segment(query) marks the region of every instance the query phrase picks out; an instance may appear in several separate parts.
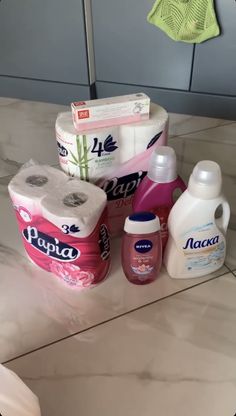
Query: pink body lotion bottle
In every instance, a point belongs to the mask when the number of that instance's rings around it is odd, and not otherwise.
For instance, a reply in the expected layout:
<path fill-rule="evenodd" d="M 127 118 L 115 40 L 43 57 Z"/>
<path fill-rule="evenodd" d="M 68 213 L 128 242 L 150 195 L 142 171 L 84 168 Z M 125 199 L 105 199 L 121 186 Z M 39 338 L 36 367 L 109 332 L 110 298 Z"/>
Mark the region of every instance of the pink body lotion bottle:
<path fill-rule="evenodd" d="M 159 217 L 161 226 L 161 232 L 162 248 L 164 252 L 168 237 L 167 220 L 171 209 L 175 202 L 173 197 L 176 190 L 180 189 L 182 192 L 186 190 L 186 186 L 182 179 L 177 175 L 176 158 L 175 152 L 173 148 L 166 146 L 160 146 L 152 153 L 149 164 L 147 175 L 136 190 L 133 201 L 133 212 L 146 211 L 151 211 Z"/>
<path fill-rule="evenodd" d="M 148 212 L 142 212 L 133 214 L 126 218 L 124 229 L 125 231 L 122 242 L 122 266 L 127 279 L 132 283 L 142 285 L 150 283 L 156 279 L 161 267 L 162 259 L 162 249 L 159 218 L 155 214 Z"/>

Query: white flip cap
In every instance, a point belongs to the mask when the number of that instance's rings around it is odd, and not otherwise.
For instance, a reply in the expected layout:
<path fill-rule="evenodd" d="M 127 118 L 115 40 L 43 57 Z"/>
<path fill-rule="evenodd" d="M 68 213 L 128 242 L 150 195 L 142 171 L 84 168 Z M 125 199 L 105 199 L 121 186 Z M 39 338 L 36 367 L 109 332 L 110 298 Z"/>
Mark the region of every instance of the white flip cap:
<path fill-rule="evenodd" d="M 211 199 L 216 197 L 220 195 L 222 186 L 222 178 L 220 166 L 216 162 L 208 160 L 205 160 L 198 162 L 194 168 L 189 180 L 188 187 L 189 192 L 194 196 L 204 199 Z"/>
<path fill-rule="evenodd" d="M 130 234 L 148 234 L 156 232 L 160 230 L 160 222 L 158 217 L 154 214 L 150 212 L 138 212 L 133 214 L 126 218 L 124 227 L 124 231 Z"/>
<path fill-rule="evenodd" d="M 150 158 L 148 171 L 147 176 L 155 182 L 162 183 L 166 183 L 174 181 L 177 177 L 177 168 L 176 155 L 174 149 L 170 147 L 166 146 L 158 146 L 153 152 Z"/>

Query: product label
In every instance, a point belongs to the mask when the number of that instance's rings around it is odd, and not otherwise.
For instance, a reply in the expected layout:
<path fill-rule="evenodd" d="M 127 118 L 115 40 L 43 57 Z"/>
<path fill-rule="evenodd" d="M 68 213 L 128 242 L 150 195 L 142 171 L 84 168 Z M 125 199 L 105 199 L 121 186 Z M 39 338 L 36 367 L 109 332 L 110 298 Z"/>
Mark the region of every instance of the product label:
<path fill-rule="evenodd" d="M 78 118 L 80 119 L 84 119 L 89 118 L 89 110 L 79 110 L 81 111 L 77 111 Z"/>
<path fill-rule="evenodd" d="M 119 147 L 115 144 L 118 143 L 112 139 L 114 138 L 109 134 L 104 141 L 105 142 L 100 141 L 96 136 L 93 140 L 93 146 L 91 152 L 91 153 L 95 153 L 99 157 L 110 154 L 110 153 L 115 151 Z"/>
<path fill-rule="evenodd" d="M 153 242 L 147 239 L 142 239 L 142 240 L 135 241 L 133 254 L 131 258 L 131 268 L 134 273 L 138 279 L 138 280 L 142 281 L 146 280 L 150 278 L 150 275 L 154 269 L 153 259 L 154 261 L 153 252 Z"/>
<path fill-rule="evenodd" d="M 105 210 L 92 233 L 87 237 L 79 237 L 79 232 L 77 227 L 73 225 L 71 226 L 66 225 L 62 230 L 58 227 L 47 220 L 40 215 L 34 215 L 25 208 L 21 206 L 14 205 L 19 228 L 22 234 L 24 244 L 26 251 L 33 262 L 45 270 L 53 273 L 70 285 L 82 288 L 97 284 L 105 278 L 109 267 L 110 259 L 110 248 L 109 235 L 107 225 L 107 211 Z"/>
<path fill-rule="evenodd" d="M 168 237 L 168 230 L 167 226 L 170 209 L 168 206 L 162 206 L 153 209 L 152 212 L 159 217 L 161 230 L 162 247 L 164 251 L 164 249 L 167 243 Z"/>
<path fill-rule="evenodd" d="M 135 243 L 135 250 L 140 253 L 145 253 L 149 252 L 152 248 L 153 247 L 153 243 L 149 240 L 140 240 Z"/>
<path fill-rule="evenodd" d="M 184 269 L 187 271 L 195 271 L 203 269 L 207 271 L 209 269 L 215 269 L 219 268 L 223 264 L 225 256 L 225 240 L 222 234 L 215 226 L 212 222 L 200 226 L 194 227 L 189 230 L 184 235 L 181 241 L 182 248 L 185 258 L 185 264 Z"/>
<path fill-rule="evenodd" d="M 139 171 L 125 176 L 119 177 L 115 177 L 109 180 L 108 180 L 103 184 L 102 189 L 106 192 L 108 200 L 109 201 L 116 200 L 122 198 L 126 198 L 133 194 L 139 185 L 141 181 L 145 176 L 147 172 Z"/>
<path fill-rule="evenodd" d="M 86 102 L 84 101 L 80 101 L 72 103 L 76 106 L 81 106 L 86 105 Z"/>
<path fill-rule="evenodd" d="M 193 238 L 188 238 L 188 239 L 184 247 L 182 248 L 185 250 L 189 248 L 190 249 L 196 249 L 208 247 L 218 243 L 219 241 L 219 235 L 216 236 L 211 238 L 209 238 L 202 240 L 197 240 Z"/>
<path fill-rule="evenodd" d="M 69 175 L 76 176 L 83 180 L 94 182 L 98 179 L 104 177 L 104 174 L 108 169 L 115 168 L 119 163 L 118 128 L 116 127 L 109 129 L 103 129 L 97 136 L 95 133 L 79 134 L 77 136 L 66 138 L 62 138 L 58 131 L 57 134 L 57 143 L 59 158 L 63 168 Z"/>
<path fill-rule="evenodd" d="M 99 235 L 99 245 L 101 254 L 101 258 L 104 260 L 108 259 L 110 255 L 110 240 L 108 230 L 106 225 L 104 224 L 102 224 L 100 228 Z"/>
<path fill-rule="evenodd" d="M 51 237 L 46 234 L 41 232 L 35 227 L 28 226 L 27 228 L 23 230 L 23 235 L 29 244 L 41 252 L 45 254 L 49 257 L 62 261 L 69 261 L 76 260 L 80 255 L 80 251 L 77 249 L 72 247 L 67 244 L 62 242 L 56 238 Z"/>
<path fill-rule="evenodd" d="M 68 156 L 68 150 L 62 145 L 57 141 L 57 145 L 58 151 L 60 157 L 64 157 L 63 158 Z"/>
<path fill-rule="evenodd" d="M 92 121 L 96 121 L 109 119 L 113 119 L 130 116 L 138 114 L 145 115 L 149 113 L 150 99 L 142 94 L 134 94 L 136 95 L 125 97 L 117 97 L 105 99 L 96 100 L 95 102 L 89 101 L 83 106 L 86 108 L 77 109 L 79 103 L 72 103 L 72 111 L 76 116 L 78 118 L 78 122 L 81 122 L 81 119 L 88 118 Z M 83 104 L 79 104 L 80 107 Z"/>

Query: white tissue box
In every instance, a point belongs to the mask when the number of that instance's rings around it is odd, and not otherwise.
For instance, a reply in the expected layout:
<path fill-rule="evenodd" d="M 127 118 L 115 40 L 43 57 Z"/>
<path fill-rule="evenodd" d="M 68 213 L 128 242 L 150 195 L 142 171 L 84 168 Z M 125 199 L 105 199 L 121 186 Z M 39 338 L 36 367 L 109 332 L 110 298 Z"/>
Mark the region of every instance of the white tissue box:
<path fill-rule="evenodd" d="M 74 125 L 77 131 L 82 131 L 94 128 L 98 128 L 129 123 L 138 122 L 142 120 L 147 120 L 149 117 L 150 99 L 145 93 L 139 93 L 135 94 L 94 100 L 86 101 L 73 102 L 71 106 Z"/>

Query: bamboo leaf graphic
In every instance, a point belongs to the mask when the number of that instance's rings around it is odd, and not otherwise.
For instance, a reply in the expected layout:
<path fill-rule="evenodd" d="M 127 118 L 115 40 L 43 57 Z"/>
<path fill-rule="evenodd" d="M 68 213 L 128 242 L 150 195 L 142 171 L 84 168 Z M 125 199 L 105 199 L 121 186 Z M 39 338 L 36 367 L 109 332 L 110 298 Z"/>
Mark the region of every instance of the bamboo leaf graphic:
<path fill-rule="evenodd" d="M 82 151 L 81 147 L 80 138 L 81 137 L 77 136 L 76 141 L 77 146 L 77 150 L 79 158 L 80 159 L 82 155 Z"/>
<path fill-rule="evenodd" d="M 74 161 L 74 162 L 79 163 L 79 161 L 71 151 L 70 152 L 70 153 Z"/>
<path fill-rule="evenodd" d="M 76 136 L 76 141 L 78 157 L 79 161 L 78 159 L 78 165 L 80 169 L 80 178 L 83 180 L 84 179 L 83 168 L 80 164 L 82 160 L 82 150 L 80 140 L 80 136 Z"/>
<path fill-rule="evenodd" d="M 77 163 L 73 161 L 69 160 L 69 162 L 76 166 L 79 166 L 78 163 Z"/>
<path fill-rule="evenodd" d="M 73 161 L 74 160 L 69 160 L 69 163 L 71 163 L 79 167 L 83 167 L 84 168 L 88 166 L 83 160 L 81 163 Z M 94 159 L 89 159 L 88 162 L 92 160 Z"/>

